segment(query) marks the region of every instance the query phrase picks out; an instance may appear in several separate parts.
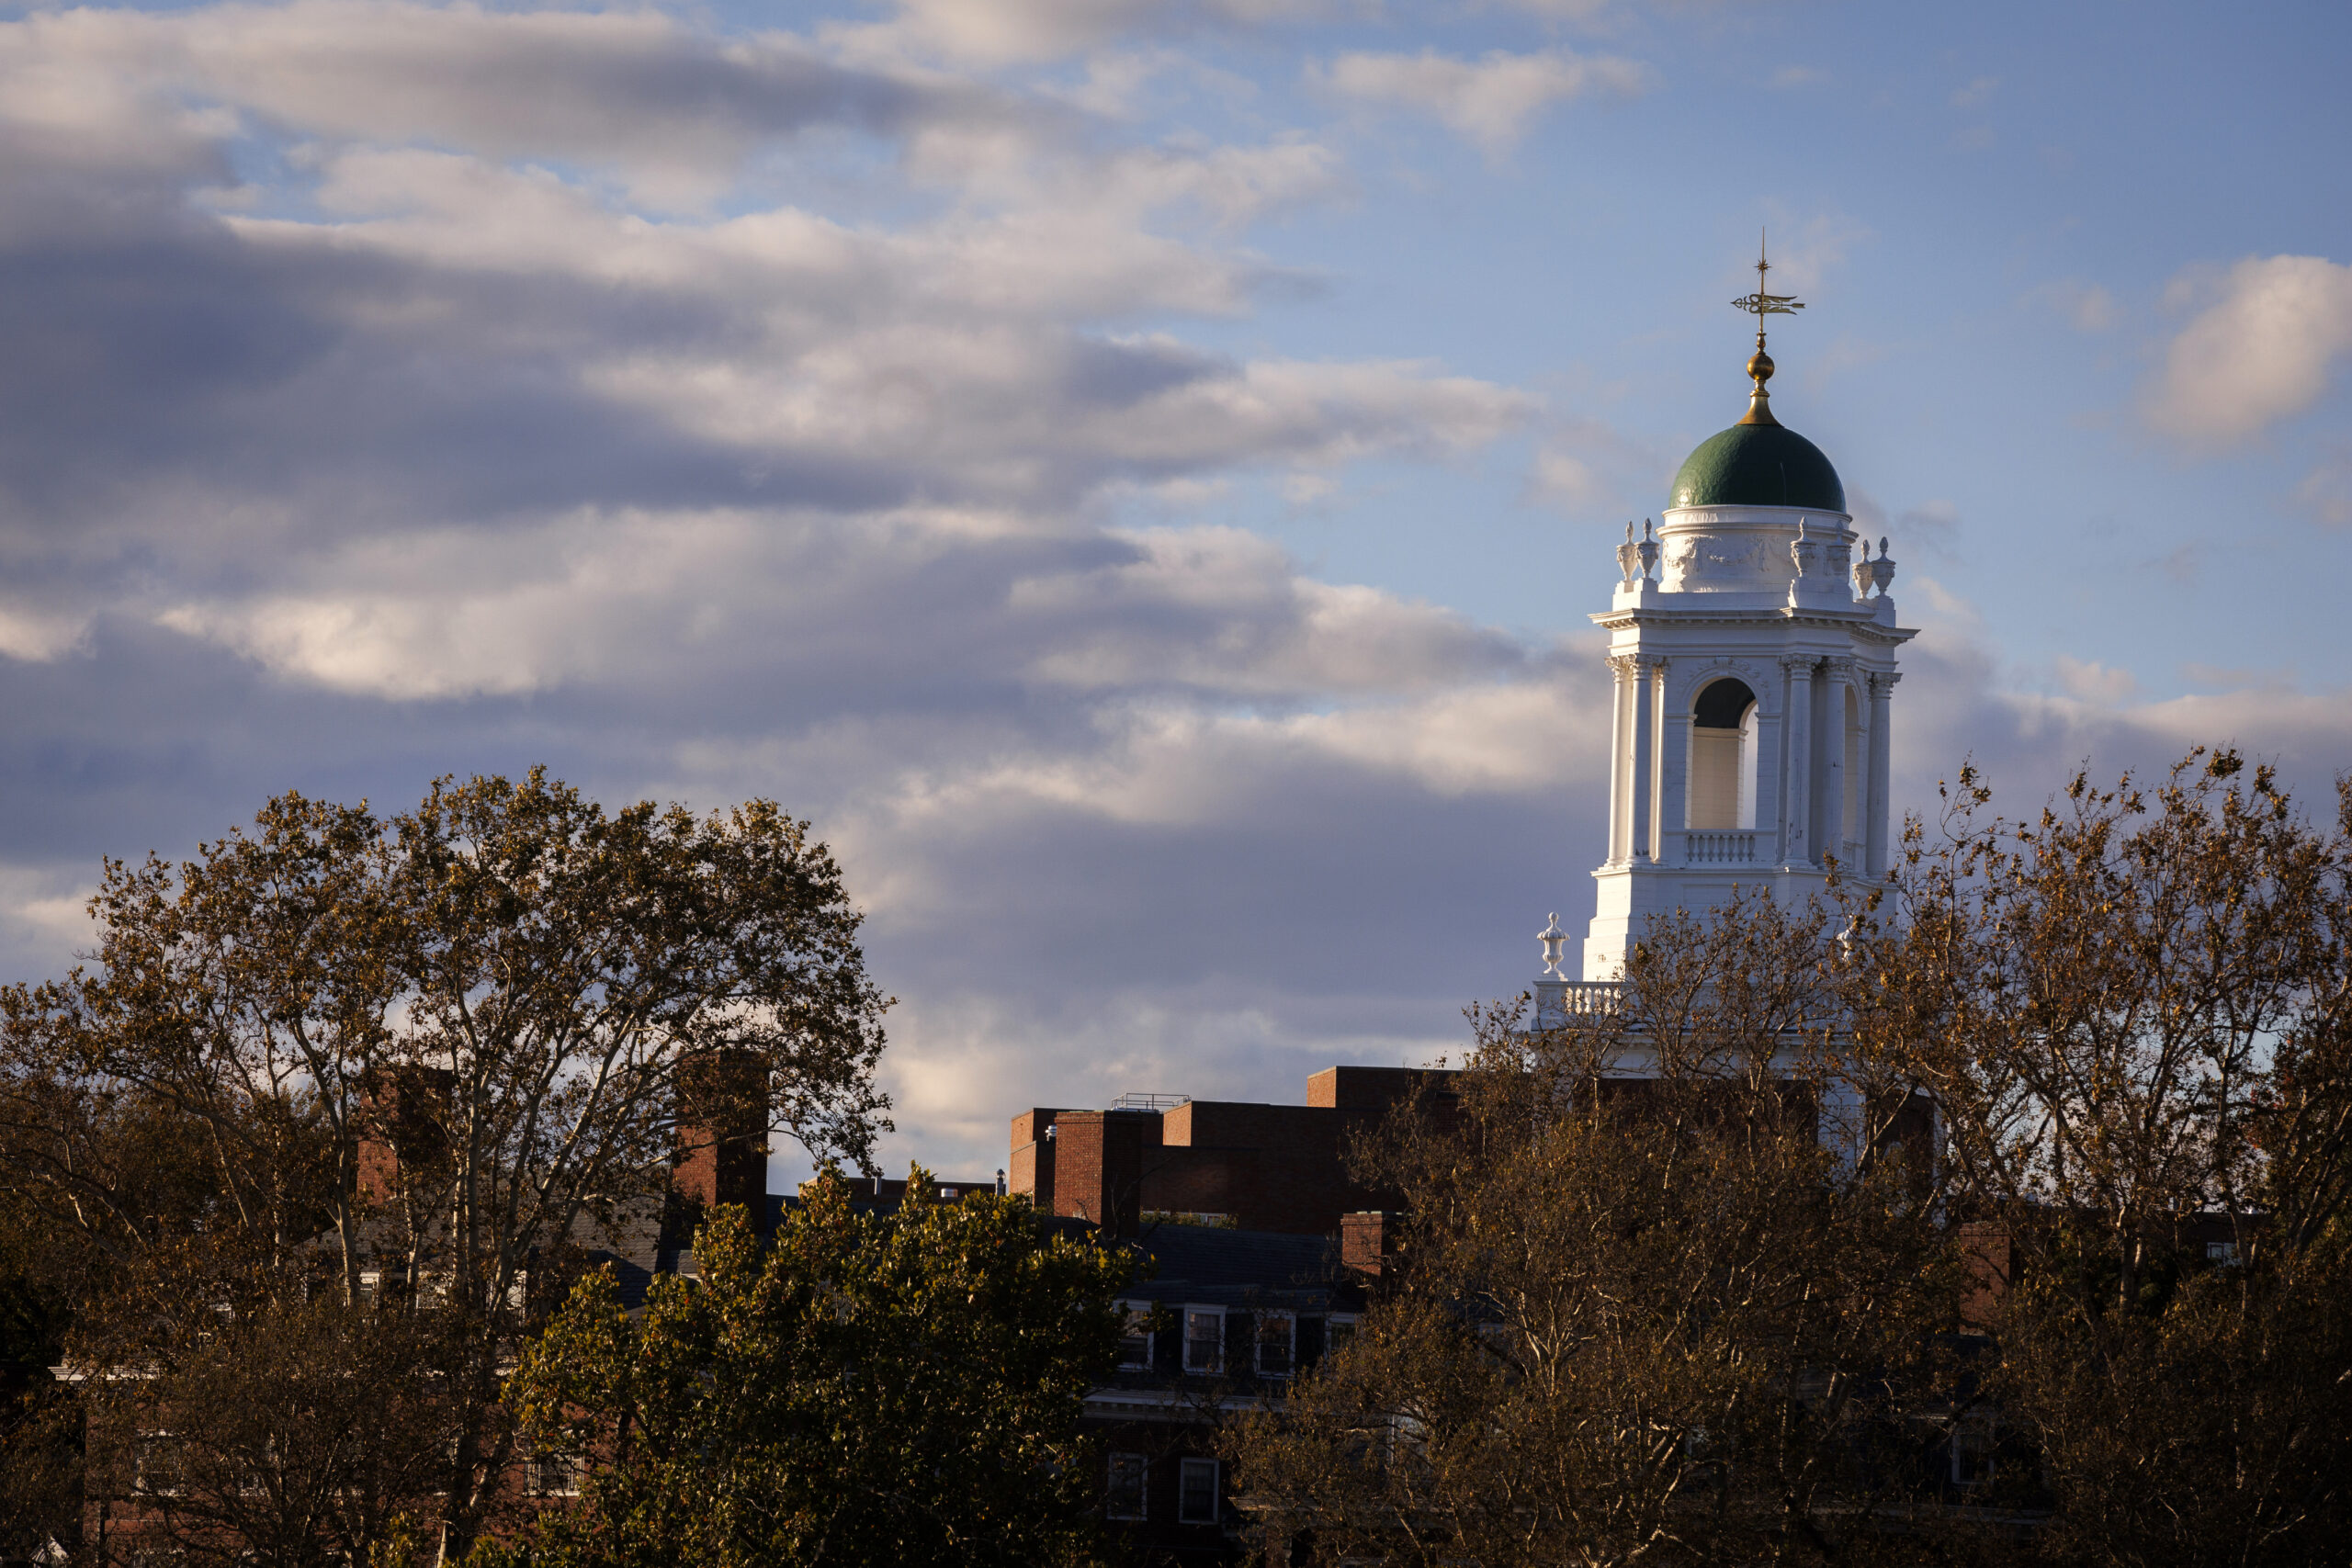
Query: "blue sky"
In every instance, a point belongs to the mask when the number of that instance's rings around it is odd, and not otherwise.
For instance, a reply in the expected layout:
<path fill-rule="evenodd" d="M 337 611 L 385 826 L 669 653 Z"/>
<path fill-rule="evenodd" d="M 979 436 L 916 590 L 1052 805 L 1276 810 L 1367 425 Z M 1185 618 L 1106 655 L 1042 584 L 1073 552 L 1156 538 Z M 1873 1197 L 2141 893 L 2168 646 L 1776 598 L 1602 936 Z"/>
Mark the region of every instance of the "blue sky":
<path fill-rule="evenodd" d="M 1891 537 L 1910 644 L 1897 708 L 1897 790 L 1917 806 L 1969 754 L 2024 808 L 2084 761 L 2108 774 L 2226 740 L 2275 759 L 2314 798 L 2352 759 L 2339 585 L 2352 576 L 2352 110 L 2337 82 L 2352 27 L 2341 7 L 1648 5 L 1600 0 L 921 0 L 838 6 L 481 7 L 307 0 L 296 5 L 0 10 L 0 956 L 27 976 L 67 962 L 101 854 L 185 853 L 286 788 L 404 804 L 437 774 L 548 765 L 606 800 L 780 798 L 841 849 L 895 1013 L 888 1072 L 907 1156 L 960 1174 L 994 1169 L 1014 1110 L 1143 1089 L 1291 1100 L 1329 1062 L 1428 1058 L 1459 1039 L 1458 1009 L 1527 983 L 1544 913 L 1590 914 L 1606 683 L 1586 614 L 1605 603 L 1623 521 L 1657 513 L 1679 457 L 1738 412 L 1757 231 L 1808 310 L 1775 330 L 1776 410 L 1837 460 L 1867 528 Z"/>

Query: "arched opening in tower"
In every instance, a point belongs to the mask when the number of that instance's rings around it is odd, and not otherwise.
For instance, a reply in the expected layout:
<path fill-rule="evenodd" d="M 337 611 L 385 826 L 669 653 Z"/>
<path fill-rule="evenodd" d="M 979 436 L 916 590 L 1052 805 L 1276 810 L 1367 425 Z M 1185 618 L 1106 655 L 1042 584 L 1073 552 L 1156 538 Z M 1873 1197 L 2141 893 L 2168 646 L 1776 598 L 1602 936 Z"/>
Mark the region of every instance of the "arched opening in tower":
<path fill-rule="evenodd" d="M 1755 823 L 1755 796 L 1757 702 L 1753 691 L 1738 678 L 1724 677 L 1710 682 L 1697 694 L 1693 708 L 1690 761 L 1689 828 L 1697 830 L 1750 829 Z"/>

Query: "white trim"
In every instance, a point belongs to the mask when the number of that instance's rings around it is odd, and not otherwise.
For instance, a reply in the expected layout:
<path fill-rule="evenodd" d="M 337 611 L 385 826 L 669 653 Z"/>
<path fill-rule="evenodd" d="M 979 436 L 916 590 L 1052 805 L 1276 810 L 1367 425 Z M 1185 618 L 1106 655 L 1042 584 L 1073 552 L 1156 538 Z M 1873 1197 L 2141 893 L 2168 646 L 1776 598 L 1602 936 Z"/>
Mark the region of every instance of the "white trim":
<path fill-rule="evenodd" d="M 1258 1376 L 1288 1378 L 1295 1373 L 1297 1363 L 1297 1313 L 1288 1309 L 1264 1309 L 1256 1314 L 1253 1337 L 1253 1370 Z M 1270 1372 L 1266 1365 L 1268 1330 L 1277 1320 L 1284 1326 L 1283 1367 Z"/>
<path fill-rule="evenodd" d="M 1112 1452 L 1106 1456 L 1105 1495 L 1105 1517 L 1115 1521 L 1142 1522 L 1148 1518 L 1148 1457 L 1143 1454 L 1129 1452 Z M 1122 1461 L 1132 1461 L 1136 1479 L 1134 1513 L 1118 1512 L 1116 1480 Z"/>
<path fill-rule="evenodd" d="M 1147 1325 L 1156 1307 L 1152 1302 L 1123 1299 L 1116 1303 L 1125 1314 L 1122 1327 L 1119 1371 L 1150 1371 L 1155 1364 L 1156 1333 Z M 1126 1344 L 1129 1339 L 1137 1337 L 1138 1332 L 1143 1343 L 1142 1358 L 1139 1361 L 1127 1359 Z M 1147 1325 L 1138 1330 L 1135 1327 L 1138 1319 L 1144 1320 Z"/>
<path fill-rule="evenodd" d="M 1177 1517 L 1180 1524 L 1214 1525 L 1219 1522 L 1221 1481 L 1219 1461 L 1213 1458 L 1185 1457 L 1180 1461 Z M 1208 1478 L 1208 1511 L 1205 1519 L 1187 1512 L 1192 1495 L 1192 1483 L 1204 1468 Z"/>
<path fill-rule="evenodd" d="M 1952 1424 L 1949 1441 L 1950 1476 L 1954 1486 L 1971 1488 L 1991 1484 L 1996 1476 L 1994 1419 L 1988 1415 L 1978 1414 L 1962 1417 Z"/>
<path fill-rule="evenodd" d="M 1226 1360 L 1227 1309 L 1223 1306 L 1188 1303 L 1183 1307 L 1181 1329 L 1182 1336 L 1182 1370 L 1188 1373 L 1213 1374 L 1224 1372 Z M 1207 1366 L 1194 1365 L 1193 1326 L 1195 1314 L 1214 1315 L 1216 1323 L 1215 1363 Z"/>

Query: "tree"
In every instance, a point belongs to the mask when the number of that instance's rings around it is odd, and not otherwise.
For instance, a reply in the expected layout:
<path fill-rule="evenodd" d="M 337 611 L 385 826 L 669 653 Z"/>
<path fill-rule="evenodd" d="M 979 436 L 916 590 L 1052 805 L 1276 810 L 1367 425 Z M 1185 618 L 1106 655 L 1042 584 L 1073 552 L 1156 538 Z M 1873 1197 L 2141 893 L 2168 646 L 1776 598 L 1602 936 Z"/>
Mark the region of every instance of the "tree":
<path fill-rule="evenodd" d="M 975 1194 L 955 1204 L 933 1201 L 919 1169 L 895 1213 L 859 1214 L 839 1178 L 820 1177 L 764 1252 L 738 1208 L 719 1207 L 697 1235 L 698 1280 L 657 1279 L 639 1320 L 625 1313 L 608 1276 L 591 1275 L 526 1354 L 508 1393 L 537 1451 L 582 1457 L 593 1470 L 580 1506 L 551 1507 L 517 1546 L 483 1548 L 483 1563 L 577 1568 L 940 1562 L 1035 1564 L 1086 1561 L 1095 1540 L 1094 1467 L 1076 1432 L 1086 1394 L 1114 1367 L 1122 1319 L 1113 1299 L 1131 1277 L 1132 1258 L 1054 1233 L 1023 1199 Z"/>
<path fill-rule="evenodd" d="M 2352 782 L 2340 782 L 2337 822 L 2316 827 L 2296 809 L 2269 770 L 2197 750 L 2152 788 L 2128 778 L 2103 791 L 2081 775 L 2034 820 L 1989 816 L 1990 791 L 1964 769 L 1938 834 L 1914 822 L 1892 901 L 1859 916 L 1844 974 L 1857 1055 L 1934 1096 L 1943 1125 L 1943 1202 L 1993 1236 L 2007 1291 L 1991 1323 L 2001 1350 L 1986 1390 L 2033 1448 L 2058 1509 L 2035 1549 L 2072 1563 L 2340 1562 L 2352 1531 Z"/>
<path fill-rule="evenodd" d="M 185 864 L 107 863 L 92 908 L 101 931 L 94 963 L 56 982 L 0 991 L 0 1179 L 105 1269 L 136 1273 L 166 1256 L 203 1307 L 295 1314 L 324 1271 L 346 1308 L 359 1304 L 374 1272 L 390 1311 L 438 1314 L 451 1361 L 439 1370 L 453 1461 L 437 1523 L 450 1551 L 463 1552 L 480 1531 L 512 1458 L 497 1396 L 500 1358 L 528 1321 L 527 1276 L 575 1231 L 634 1195 L 659 1193 L 681 1139 L 713 1109 L 681 1105 L 701 1066 L 723 1058 L 776 1105 L 775 1120 L 817 1155 L 866 1161 L 888 1102 L 872 1082 L 886 1001 L 865 978 L 839 868 L 803 824 L 760 800 L 705 818 L 644 802 L 612 815 L 536 770 L 524 780 L 442 781 L 415 810 L 393 818 L 289 794 Z M 91 1355 L 125 1354 L 122 1333 L 90 1334 Z"/>
<path fill-rule="evenodd" d="M 319 1568 L 363 1562 L 413 1521 L 434 1517 L 452 1478 L 451 1445 L 458 1429 L 443 1387 L 446 1368 L 466 1364 L 464 1349 L 448 1342 L 469 1329 L 436 1316 L 355 1308 L 329 1292 L 306 1303 L 255 1293 L 224 1296 L 217 1258 L 198 1252 L 176 1261 L 199 1270 L 194 1281 L 168 1265 L 142 1273 L 134 1299 L 104 1318 L 116 1342 L 85 1337 L 83 1354 L 111 1348 L 112 1371 L 85 1382 L 89 1476 L 97 1497 L 126 1500 L 116 1523 L 113 1559 Z"/>
<path fill-rule="evenodd" d="M 1485 1010 L 1451 1119 L 1402 1111 L 1365 1155 L 1371 1177 L 1402 1192 L 1410 1213 L 1400 1261 L 1349 1346 L 1295 1383 L 1288 1405 L 1243 1419 L 1230 1440 L 1238 1489 L 1260 1505 L 1261 1540 L 1272 1561 L 1606 1563 L 1903 1557 L 1916 1547 L 1874 1527 L 1881 1510 L 1933 1500 L 1917 1462 L 1954 1378 L 1940 1338 L 1954 1294 L 1953 1263 L 1899 1130 L 1903 1108 L 1855 1093 L 1833 1027 L 1825 918 L 1747 897 L 1713 921 L 1680 916 L 1654 926 L 1631 964 L 1621 1010 L 1529 1032 L 1518 1009 Z"/>
<path fill-rule="evenodd" d="M 50 1370 L 60 1359 L 67 1319 L 64 1299 L 40 1228 L 28 1223 L 23 1209 L 0 1195 L 0 1562 L 29 1561 L 54 1542 L 71 1551 L 77 1541 L 80 1520 L 81 1421 L 70 1388 L 55 1382 Z"/>

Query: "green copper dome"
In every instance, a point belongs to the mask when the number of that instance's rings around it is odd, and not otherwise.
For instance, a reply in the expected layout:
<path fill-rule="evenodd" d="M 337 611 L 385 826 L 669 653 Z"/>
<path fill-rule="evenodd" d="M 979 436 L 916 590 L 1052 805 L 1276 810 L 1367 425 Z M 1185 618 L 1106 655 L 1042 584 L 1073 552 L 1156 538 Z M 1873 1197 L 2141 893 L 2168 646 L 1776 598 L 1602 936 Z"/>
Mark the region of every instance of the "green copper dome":
<path fill-rule="evenodd" d="M 1847 510 L 1842 482 L 1829 459 L 1807 439 L 1777 423 L 1742 422 L 1703 441 L 1686 459 L 1673 480 L 1668 506 L 1674 508 L 1714 505 L 1781 506 L 1842 513 Z"/>

